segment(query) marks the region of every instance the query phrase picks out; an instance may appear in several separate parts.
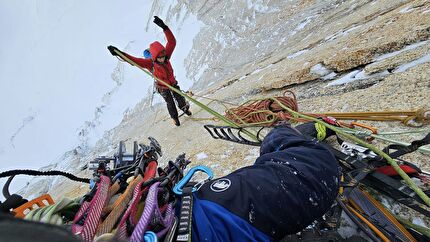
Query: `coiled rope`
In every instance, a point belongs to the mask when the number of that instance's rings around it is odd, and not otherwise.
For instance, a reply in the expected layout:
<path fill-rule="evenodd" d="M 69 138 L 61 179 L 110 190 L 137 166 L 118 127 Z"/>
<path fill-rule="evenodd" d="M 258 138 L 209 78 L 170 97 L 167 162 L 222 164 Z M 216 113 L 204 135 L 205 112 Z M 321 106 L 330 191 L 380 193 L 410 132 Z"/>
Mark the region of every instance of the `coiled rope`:
<path fill-rule="evenodd" d="M 295 111 L 298 111 L 298 106 L 295 94 L 291 91 L 287 90 L 282 97 L 273 97 L 278 102 L 274 102 L 271 98 L 266 99 L 252 100 L 245 103 L 236 108 L 227 109 L 226 112 L 225 117 L 231 120 L 237 124 L 244 126 L 251 125 L 258 125 L 269 126 L 273 124 L 274 122 L 282 120 L 289 120 L 293 117 L 281 107 L 278 103 L 282 103 L 282 105 L 286 106 Z"/>
<path fill-rule="evenodd" d="M 274 97 L 262 99 L 251 100 L 235 108 L 226 109 L 225 117 L 231 120 L 242 127 L 256 125 L 270 126 L 279 121 L 291 121 L 306 122 L 306 120 L 292 115 L 278 104 L 278 102 L 294 111 L 298 112 L 298 106 L 295 94 L 287 89 L 281 97 Z M 418 127 L 426 123 L 430 122 L 430 110 L 422 108 L 417 110 L 407 111 L 392 111 L 370 112 L 348 112 L 342 113 L 338 112 L 316 113 L 306 113 L 306 115 L 313 117 L 323 117 L 328 116 L 336 118 L 338 120 L 358 120 L 381 121 L 401 121 L 404 125 L 412 127 Z M 350 124 L 342 123 L 343 126 L 352 127 Z M 274 103 L 273 99 L 278 101 Z"/>

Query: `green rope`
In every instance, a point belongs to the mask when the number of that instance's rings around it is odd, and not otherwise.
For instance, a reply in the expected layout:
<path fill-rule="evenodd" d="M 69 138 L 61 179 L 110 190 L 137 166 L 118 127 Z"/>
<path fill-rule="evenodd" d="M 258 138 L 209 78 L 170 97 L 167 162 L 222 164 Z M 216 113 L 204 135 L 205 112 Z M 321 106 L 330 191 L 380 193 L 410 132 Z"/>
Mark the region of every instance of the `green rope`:
<path fill-rule="evenodd" d="M 409 221 L 398 216 L 393 214 L 394 217 L 401 223 L 406 227 L 408 227 L 414 229 L 419 232 L 427 236 L 428 237 L 430 237 L 430 229 L 425 227 L 414 224 Z"/>
<path fill-rule="evenodd" d="M 124 60 L 132 65 L 137 67 L 143 71 L 151 77 L 155 79 L 161 83 L 166 86 L 171 90 L 189 100 L 198 106 L 219 119 L 223 121 L 227 124 L 233 127 L 240 128 L 240 126 L 225 117 L 202 103 L 191 97 L 179 90 L 170 85 L 164 81 L 156 77 L 151 73 L 128 58 L 119 51 L 115 50 L 116 53 Z M 256 135 L 244 129 L 243 128 L 243 133 L 247 135 L 250 138 L 256 141 L 258 141 L 258 139 Z"/>
<path fill-rule="evenodd" d="M 359 139 L 352 135 L 348 134 L 340 129 L 334 126 L 328 124 L 318 119 L 305 115 L 299 113 L 294 111 L 287 107 L 275 98 L 269 98 L 277 103 L 283 108 L 292 114 L 293 117 L 299 117 L 319 123 L 327 128 L 332 130 L 337 133 L 341 134 L 347 138 L 354 141 L 363 146 L 373 151 L 377 154 L 383 157 L 394 169 L 403 179 L 410 188 L 415 191 L 420 198 L 430 207 L 430 199 L 410 178 L 398 165 L 394 160 L 385 153 L 373 146 Z M 222 115 L 208 107 L 202 103 L 180 91 L 162 80 L 154 76 L 148 71 L 143 68 L 128 58 L 119 51 L 115 50 L 115 51 L 122 59 L 135 66 L 136 66 L 150 76 L 169 88 L 171 90 L 186 98 L 201 108 L 223 121 L 227 124 L 233 127 L 240 128 L 237 124 L 226 118 Z M 247 130 L 242 131 L 253 140 L 258 141 L 258 137 Z"/>
<path fill-rule="evenodd" d="M 341 129 L 337 127 L 330 125 L 323 121 L 319 119 L 302 114 L 294 111 L 284 105 L 280 102 L 274 98 L 269 98 L 271 99 L 279 104 L 283 108 L 291 114 L 302 118 L 316 122 L 332 130 L 337 133 L 341 134 L 345 137 L 371 150 L 377 154 L 383 157 L 394 169 L 402 178 L 411 189 L 415 191 L 418 196 L 430 207 L 430 199 L 411 179 L 399 166 L 392 158 L 385 153 L 378 149 L 374 146 L 367 143 L 356 137 L 345 132 Z"/>
<path fill-rule="evenodd" d="M 407 131 L 405 130 L 401 131 L 385 132 L 378 132 L 378 135 L 383 135 L 383 136 L 404 134 L 417 133 L 426 133 L 430 132 L 430 129 L 422 129 L 420 130 L 413 130 Z"/>
<path fill-rule="evenodd" d="M 73 200 L 66 198 L 64 198 L 58 202 L 54 204 L 31 210 L 25 217 L 24 219 L 34 221 L 47 223 L 59 225 L 63 224 L 63 220 L 61 215 L 62 211 L 66 210 L 77 205 L 79 205 L 79 201 Z"/>
<path fill-rule="evenodd" d="M 369 136 L 379 140 L 385 141 L 390 143 L 397 144 L 405 146 L 409 146 L 411 144 L 409 143 L 403 142 L 395 140 L 390 138 L 384 137 L 386 135 L 393 135 L 411 133 L 417 133 L 428 132 L 429 130 L 406 131 L 393 132 L 389 132 L 374 134 L 370 131 L 366 130 L 357 130 L 349 128 L 343 127 L 344 128 L 340 128 L 345 132 L 351 134 L 361 139 L 363 139 Z M 423 153 L 430 154 L 430 149 L 425 147 L 419 147 L 417 150 Z"/>

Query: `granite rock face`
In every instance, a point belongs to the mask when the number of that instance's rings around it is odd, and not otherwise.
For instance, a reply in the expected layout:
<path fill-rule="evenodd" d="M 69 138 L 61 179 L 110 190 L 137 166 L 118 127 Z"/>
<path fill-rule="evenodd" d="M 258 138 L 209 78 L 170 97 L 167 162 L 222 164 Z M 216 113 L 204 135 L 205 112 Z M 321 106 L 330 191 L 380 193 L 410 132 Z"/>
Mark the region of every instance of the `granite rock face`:
<path fill-rule="evenodd" d="M 282 95 L 286 89 L 296 92 L 300 111 L 313 113 L 371 111 L 430 109 L 430 2 L 425 0 L 395 1 L 391 0 L 321 1 L 288 1 L 278 0 L 230 1 L 210 0 L 194 1 L 178 0 L 175 5 L 166 6 L 159 0 L 152 7 L 152 16 L 165 9 L 169 12 L 167 22 L 180 22 L 189 15 L 195 15 L 205 26 L 193 41 L 193 47 L 185 62 L 189 77 L 196 81 L 192 89 L 197 99 L 223 115 L 226 107 L 240 104 L 247 100 Z M 202 126 L 209 123 L 222 124 L 214 121 L 210 115 L 195 105 L 190 105 L 194 116 L 181 118 L 181 127 L 171 125 L 164 103 L 149 109 L 148 100 L 143 99 L 134 109 L 127 113 L 120 125 L 108 132 L 84 158 L 76 154 L 71 160 L 76 164 L 74 170 L 77 175 L 91 177 L 90 172 L 79 170 L 85 163 L 99 155 L 112 155 L 116 150 L 120 140 L 124 140 L 130 148 L 133 141 L 148 143 L 147 136 L 155 137 L 161 145 L 165 154 L 161 160 L 161 166 L 185 151 L 195 165 L 203 164 L 213 168 L 216 176 L 222 176 L 238 168 L 252 164 L 258 156 L 258 148 L 211 139 Z M 57 198 L 64 196 L 76 197 L 87 192 L 78 184 L 74 186 L 49 184 L 49 192 Z M 412 130 L 398 122 L 362 122 L 376 127 L 381 131 Z M 406 157 L 425 170 L 430 170 L 429 155 L 417 153 Z M 396 138 L 407 142 L 421 138 L 423 134 L 409 134 Z M 388 144 L 378 143 L 379 148 Z M 72 172 L 73 167 L 65 166 Z M 59 178 L 55 184 L 62 183 Z"/>

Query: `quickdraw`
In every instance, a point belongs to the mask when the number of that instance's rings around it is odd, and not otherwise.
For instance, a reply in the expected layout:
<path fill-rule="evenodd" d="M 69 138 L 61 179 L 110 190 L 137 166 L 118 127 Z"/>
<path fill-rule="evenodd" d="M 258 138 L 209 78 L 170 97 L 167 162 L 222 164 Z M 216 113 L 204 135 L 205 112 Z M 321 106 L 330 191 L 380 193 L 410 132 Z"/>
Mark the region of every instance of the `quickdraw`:
<path fill-rule="evenodd" d="M 178 220 L 174 216 L 174 208 L 177 199 L 172 191 L 173 187 L 183 178 L 183 171 L 190 162 L 185 158 L 185 154 L 179 155 L 175 162 L 169 161 L 164 169 L 158 167 L 158 157 L 162 155 L 161 148 L 156 139 L 149 137 L 149 145 L 134 143 L 133 153 L 127 155 L 124 143 L 121 141 L 117 153 L 112 157 L 100 157 L 91 162 L 89 167 L 94 173 L 94 179 L 79 178 L 67 173 L 56 171 L 39 172 L 35 171 L 11 171 L 0 173 L 3 177 L 10 176 L 3 190 L 5 196 L 9 198 L 9 203 L 0 203 L 1 210 L 8 213 L 22 205 L 33 207 L 36 202 L 39 208 L 27 211 L 23 214 L 15 214 L 29 220 L 38 221 L 55 224 L 72 223 L 71 230 L 85 241 L 102 241 L 108 238 L 129 239 L 133 241 L 156 241 L 168 233 L 171 238 L 175 232 L 172 228 L 176 226 Z M 13 178 L 17 174 L 46 175 L 63 175 L 74 180 L 89 182 L 91 190 L 78 201 L 74 200 L 64 199 L 55 204 L 48 194 L 29 202 L 16 194 L 9 194 L 8 187 Z M 141 207 L 144 200 L 145 208 Z"/>

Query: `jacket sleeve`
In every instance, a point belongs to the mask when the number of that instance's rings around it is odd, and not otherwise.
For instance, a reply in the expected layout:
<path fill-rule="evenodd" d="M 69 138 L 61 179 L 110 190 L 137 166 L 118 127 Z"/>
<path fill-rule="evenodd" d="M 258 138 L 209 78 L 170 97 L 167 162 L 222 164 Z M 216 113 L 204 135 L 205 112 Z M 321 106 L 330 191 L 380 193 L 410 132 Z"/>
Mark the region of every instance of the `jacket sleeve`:
<path fill-rule="evenodd" d="M 261 145 L 260 150 L 260 156 L 265 154 L 279 151 L 284 150 L 291 147 L 298 146 L 308 146 L 303 142 L 308 142 L 303 137 L 301 133 L 295 129 L 291 127 L 276 127 L 266 136 Z"/>
<path fill-rule="evenodd" d="M 151 59 L 139 58 L 135 57 L 123 52 L 124 55 L 131 60 L 140 66 L 144 68 L 150 70 L 148 71 L 152 71 L 152 61 Z"/>
<path fill-rule="evenodd" d="M 337 195 L 339 174 L 337 161 L 328 149 L 315 139 L 309 139 L 294 128 L 288 127 L 280 127 L 272 130 L 265 138 L 262 144 L 260 157 L 256 161 L 254 165 L 241 168 L 221 178 L 207 183 L 201 187 L 197 194 L 198 199 L 195 203 L 204 206 L 203 215 L 196 211 L 196 216 L 205 216 L 210 220 L 214 219 L 213 213 L 219 216 L 227 214 L 233 218 L 239 217 L 247 223 L 248 228 L 254 228 L 278 240 L 282 239 L 287 234 L 291 234 L 300 231 L 322 215 L 329 209 Z M 224 226 L 217 224 L 218 228 L 222 228 L 230 234 L 236 233 L 232 228 L 239 223 L 229 218 Z M 200 225 L 202 219 L 195 218 Z M 242 223 L 239 227 L 245 227 Z"/>
<path fill-rule="evenodd" d="M 175 48 L 176 44 L 176 40 L 173 34 L 169 28 L 168 28 L 164 31 L 167 41 L 166 48 L 166 55 L 170 58 Z"/>

